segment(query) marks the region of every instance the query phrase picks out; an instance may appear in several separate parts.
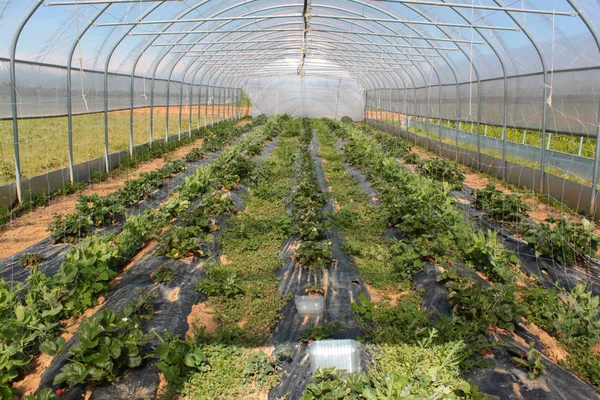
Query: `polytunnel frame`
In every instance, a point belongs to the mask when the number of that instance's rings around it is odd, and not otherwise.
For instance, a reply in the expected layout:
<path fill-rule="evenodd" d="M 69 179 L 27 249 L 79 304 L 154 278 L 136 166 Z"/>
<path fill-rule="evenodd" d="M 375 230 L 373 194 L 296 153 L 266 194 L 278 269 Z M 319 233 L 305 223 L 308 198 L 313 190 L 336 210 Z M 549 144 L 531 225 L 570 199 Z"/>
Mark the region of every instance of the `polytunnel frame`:
<path fill-rule="evenodd" d="M 39 6 L 43 4 L 45 0 L 38 0 L 26 15 L 19 25 L 13 39 L 11 46 L 10 72 L 11 86 L 11 95 L 13 119 L 13 134 L 15 157 L 16 180 L 18 197 L 19 201 L 21 200 L 21 182 L 19 156 L 18 129 L 18 117 L 17 113 L 15 60 L 16 48 L 20 35 L 22 31 Z M 536 50 L 540 59 L 542 65 L 544 78 L 543 95 L 542 139 L 541 154 L 541 168 L 542 176 L 541 189 L 543 192 L 544 178 L 544 148 L 546 128 L 547 106 L 547 70 L 544 59 L 537 44 L 535 41 L 513 15 L 511 10 L 504 10 L 505 14 L 518 26 L 519 26 Z M 506 126 L 507 80 L 507 76 L 502 59 L 499 55 L 493 44 L 491 44 L 485 36 L 481 35 L 478 28 L 471 26 L 490 46 L 498 59 L 503 70 L 504 76 L 504 112 L 503 135 L 503 141 L 506 142 Z M 573 0 L 567 0 L 567 1 L 584 23 L 593 37 L 600 52 L 600 41 L 598 35 L 585 14 Z M 71 91 L 68 89 L 68 116 L 70 121 L 69 132 L 69 142 L 70 151 L 69 156 L 70 178 L 73 179 L 72 142 L 72 127 L 71 123 L 72 113 L 72 106 Z M 595 194 L 597 190 L 598 161 L 600 150 L 600 144 L 597 139 L 594 163 L 592 197 L 592 210 L 595 205 Z M 477 123 L 478 127 L 478 136 L 480 132 L 479 126 L 481 121 L 481 94 L 479 89 L 480 81 L 474 65 L 464 51 L 461 46 L 455 46 L 468 58 L 470 66 L 476 71 L 478 86 L 478 119 Z M 72 56 L 77 45 L 92 24 L 89 24 L 79 36 L 72 48 L 67 66 L 68 72 L 68 82 L 71 83 Z M 107 112 L 108 94 L 106 89 L 104 93 L 105 101 L 105 157 L 107 161 L 107 169 L 108 167 L 108 144 L 107 133 L 108 129 L 107 116 Z M 181 110 L 183 101 L 182 96 L 183 87 L 185 84 L 185 77 L 192 63 L 186 69 L 181 79 L 180 98 L 180 102 L 179 135 L 181 135 Z M 95 19 L 102 15 L 105 10 L 115 3 L 137 2 L 138 0 L 123 1 L 118 2 L 108 0 L 95 2 L 100 4 L 105 3 L 104 9 L 100 11 Z M 401 1 L 389 1 L 393 3 L 400 4 L 427 19 L 425 12 L 421 13 L 410 6 L 411 2 L 405 4 Z M 203 63 L 196 71 L 190 85 L 190 101 L 192 98 L 193 88 L 198 71 L 207 63 Z M 359 80 L 365 83 L 370 81 L 369 74 L 377 76 L 377 72 L 366 72 Z M 455 10 L 454 6 L 447 6 L 454 11 L 460 18 L 473 25 L 463 14 Z M 405 94 L 405 102 L 408 94 L 406 83 L 399 73 L 395 71 L 397 76 L 403 83 Z M 153 9 L 147 12 L 145 16 L 147 16 L 155 10 L 167 2 L 169 0 L 165 0 L 156 5 Z M 441 93 L 442 82 L 441 82 L 433 64 L 428 62 L 438 78 L 438 86 Z M 108 67 L 110 60 L 110 56 L 107 60 L 105 70 L 105 89 L 107 85 Z M 132 139 L 133 119 L 130 122 L 130 154 L 132 151 Z M 117 47 L 128 34 L 125 34 L 111 50 L 111 57 Z M 433 25 L 446 36 L 451 39 L 449 34 L 434 23 Z M 203 74 L 199 88 L 199 98 L 201 104 L 202 88 L 202 81 L 205 74 Z M 506 169 L 506 146 L 504 146 L 503 155 L 503 160 Z M 599 121 L 596 138 L 600 137 L 600 112 L 599 115 Z M 367 4 L 360 1 L 353 1 L 367 7 L 372 7 L 371 4 Z M 135 68 L 134 66 L 131 81 L 132 88 L 134 83 Z M 442 57 L 449 66 L 456 77 L 454 70 L 451 65 L 444 57 Z M 432 83 L 427 84 L 424 78 L 425 88 L 431 89 Z M 413 64 L 419 73 L 424 76 L 417 64 Z M 219 93 L 224 89 L 225 91 L 234 90 L 233 88 L 220 88 Z M 363 46 L 376 45 L 378 43 L 364 43 Z M 168 50 L 163 56 L 161 60 L 165 58 L 172 50 Z M 458 97 L 458 82 L 457 85 L 457 109 L 459 106 Z M 190 102 L 190 121 L 191 123 L 192 113 L 191 109 L 192 105 Z M 428 40 L 422 37 L 416 37 L 415 40 Z M 493 0 L 499 7 L 503 7 L 497 0 Z M 238 81 L 232 76 L 230 82 Z M 177 65 L 183 57 L 182 57 L 173 64 Z M 207 0 L 199 4 L 206 4 L 211 0 Z M 210 86 L 208 82 L 207 91 L 207 98 Z M 389 26 L 382 24 L 387 29 L 392 30 Z M 130 32 L 138 25 L 133 25 L 129 32 Z M 389 21 L 393 23 L 403 23 L 399 21 Z M 131 109 L 134 106 L 132 97 L 131 102 Z M 396 18 L 394 14 L 389 14 L 392 18 Z M 461 117 L 457 111 L 457 120 Z M 393 103 L 391 97 L 392 95 L 390 91 L 390 102 Z M 234 8 L 242 4 L 240 1 Z M 395 78 L 388 74 L 394 82 Z M 413 82 L 413 90 L 417 90 Z M 171 97 L 167 96 L 167 104 Z M 40 67 L 47 64 L 39 63 Z M 371 82 L 372 88 L 377 87 Z M 353 69 L 346 65 L 349 71 Z M 169 83 L 166 90 L 171 88 Z M 411 3 L 415 5 L 420 4 L 416 2 Z M 171 71 L 171 75 L 175 68 L 175 65 Z M 441 94 L 440 95 L 439 101 L 441 105 Z M 221 71 L 219 77 L 225 72 Z M 154 73 L 158 67 L 159 63 L 156 66 Z M 516 12 L 524 12 L 517 9 Z M 405 25 L 412 29 L 408 24 L 403 24 Z M 150 142 L 152 137 L 152 132 L 150 135 Z M 213 96 L 215 87 L 213 85 Z M 368 89 L 366 94 L 368 100 Z M 441 112 L 440 114 L 440 125 L 441 123 Z M 398 88 L 391 88 L 392 91 Z M 169 28 L 173 24 L 168 24 Z M 384 36 L 378 36 L 380 39 Z M 172 79 L 170 75 L 169 82 Z M 242 90 L 238 87 L 236 90 Z M 382 90 L 385 88 L 381 88 L 377 90 Z M 154 89 L 151 94 L 154 95 Z M 241 100 L 241 92 L 240 94 L 240 102 Z M 213 111 L 214 109 L 214 101 L 213 103 Z M 365 104 L 365 112 L 367 105 Z M 167 137 L 168 135 L 168 127 L 167 129 Z M 410 74 L 407 74 L 410 79 Z M 238 82 L 243 82 L 243 79 Z M 199 121 L 201 116 L 198 116 Z M 325 16 L 330 18 L 332 16 Z M 437 5 L 432 3 L 431 5 Z M 198 109 L 200 110 L 200 104 Z"/>

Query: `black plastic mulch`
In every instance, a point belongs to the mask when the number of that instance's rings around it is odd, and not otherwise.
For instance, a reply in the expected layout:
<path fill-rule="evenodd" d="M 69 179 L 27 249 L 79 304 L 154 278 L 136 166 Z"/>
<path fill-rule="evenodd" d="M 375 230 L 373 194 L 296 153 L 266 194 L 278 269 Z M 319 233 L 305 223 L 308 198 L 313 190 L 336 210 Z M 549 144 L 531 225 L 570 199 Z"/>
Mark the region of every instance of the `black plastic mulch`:
<path fill-rule="evenodd" d="M 145 292 L 156 290 L 160 296 L 151 302 L 156 311 L 154 318 L 142 325 L 143 332 L 155 332 L 161 335 L 168 331 L 184 336 L 189 328 L 187 318 L 195 304 L 207 300 L 202 294 L 194 291 L 198 277 L 206 277 L 203 271 L 205 263 L 219 263 L 218 237 L 229 218 L 218 217 L 217 221 L 221 229 L 214 234 L 214 240 L 205 250 L 211 255 L 207 258 L 194 257 L 190 260 L 175 260 L 162 256 L 155 256 L 158 245 L 127 269 L 118 285 L 108 296 L 106 301 L 99 311 L 106 309 L 117 311 L 139 296 L 140 291 Z M 159 370 L 155 365 L 156 359 L 151 358 L 144 361 L 141 367 L 129 371 L 126 376 L 113 383 L 92 388 L 90 399 L 120 400 L 156 398 L 159 384 Z M 51 384 L 54 378 L 64 366 L 68 355 L 67 350 L 77 341 L 75 336 L 67 345 L 62 354 L 54 358 L 51 364 L 43 374 L 39 390 L 48 387 L 58 389 Z M 178 272 L 176 278 L 169 282 L 157 285 L 152 282 L 149 275 L 162 266 L 166 266 Z M 248 192 L 244 186 L 230 193 L 237 210 L 244 209 L 243 196 Z M 70 388 L 63 396 L 66 400 L 80 398 L 88 388 L 84 384 Z M 260 158 L 268 157 L 278 143 L 278 138 L 266 143 Z M 159 344 L 158 339 L 153 339 L 146 347 L 147 352 Z M 200 199 L 186 212 L 190 212 L 202 203 Z"/>
<path fill-rule="evenodd" d="M 3 279 L 10 283 L 24 282 L 30 274 L 30 268 L 24 268 L 19 265 L 19 257 L 24 254 L 33 253 L 38 253 L 43 255 L 44 259 L 39 265 L 39 270 L 46 273 L 47 276 L 53 276 L 58 270 L 66 255 L 73 244 L 66 243 L 52 244 L 50 236 L 33 245 L 17 253 L 10 257 L 0 261 L 0 279 Z M 219 156 L 222 150 L 207 154 L 203 159 L 196 162 L 188 163 L 187 170 L 164 182 L 157 190 L 153 192 L 149 198 L 133 205 L 126 213 L 127 216 L 140 214 L 151 208 L 156 208 L 170 197 L 170 191 L 174 190 L 184 181 L 185 177 L 191 175 L 200 167 L 210 163 Z M 114 225 L 102 229 L 98 229 L 95 233 L 107 234 L 120 232 L 124 226 L 125 218 Z M 249 133 L 248 131 L 230 143 L 232 145 L 238 142 L 247 136 Z"/>
<path fill-rule="evenodd" d="M 515 236 L 510 230 L 491 220 L 474 207 L 471 203 L 473 189 L 463 184 L 463 191 L 452 191 L 456 198 L 469 201 L 469 204 L 456 203 L 458 207 L 471 219 L 476 221 L 483 229 L 490 229 L 498 233 L 498 239 L 507 249 L 519 257 L 522 271 L 541 278 L 543 286 L 548 288 L 558 286 L 569 291 L 578 284 L 586 284 L 595 296 L 600 296 L 600 264 L 597 260 L 589 259 L 587 265 L 574 267 L 563 265 L 548 257 L 536 257 L 535 252 L 527 243 Z M 526 219 L 531 224 L 536 225 L 532 219 Z"/>
<path fill-rule="evenodd" d="M 340 234 L 334 231 L 327 231 L 325 239 L 332 242 L 333 258 L 338 261 L 324 270 L 309 270 L 296 266 L 292 258 L 298 238 L 290 238 L 283 246 L 281 253 L 284 265 L 280 271 L 281 281 L 278 291 L 284 295 L 291 294 L 292 298 L 282 310 L 283 319 L 279 323 L 274 333 L 273 339 L 275 346 L 293 345 L 293 350 L 290 362 L 284 365 L 280 384 L 269 392 L 269 399 L 278 399 L 295 400 L 300 398 L 311 378 L 308 345 L 297 342 L 303 330 L 311 323 L 331 322 L 338 321 L 347 327 L 331 337 L 335 339 L 359 339 L 360 331 L 354 319 L 350 304 L 358 299 L 359 294 L 368 295 L 364 282 L 356 270 L 353 259 L 339 250 L 343 240 Z M 319 283 L 325 285 L 325 314 L 318 318 L 301 317 L 298 314 L 292 297 L 305 294 L 304 285 L 309 283 Z M 321 160 L 317 153 L 318 143 L 315 137 L 311 145 L 311 150 L 315 164 L 320 187 L 325 194 L 329 191 L 321 166 Z M 329 199 L 322 212 L 333 211 L 333 202 Z M 362 363 L 366 367 L 366 357 L 364 351 L 360 351 Z"/>
<path fill-rule="evenodd" d="M 502 334 L 497 336 L 509 346 L 494 349 L 492 356 L 487 356 L 486 360 L 493 364 L 494 368 L 475 368 L 465 374 L 465 379 L 473 379 L 482 392 L 497 396 L 501 399 L 568 399 L 579 400 L 599 398 L 594 387 L 544 356 L 543 363 L 547 368 L 541 376 L 533 380 L 529 379 L 527 372 L 515 365 L 511 358 L 519 352 L 526 353 L 528 349 L 522 342 L 534 342 L 537 350 L 542 351 L 544 347 L 538 338 L 521 325 L 517 325 L 514 333 L 523 339 L 517 342 L 512 335 Z M 423 290 L 422 308 L 427 311 L 432 322 L 442 315 L 449 315 L 453 312 L 448 299 L 448 290 L 436 280 L 441 272 L 436 266 L 429 262 L 424 266 L 424 271 L 416 275 L 413 281 L 413 288 Z M 512 238 L 521 245 L 518 254 L 523 266 L 525 260 L 528 266 L 524 269 L 538 276 L 542 273 L 537 264 L 550 263 L 557 269 L 562 267 L 552 260 L 536 259 L 534 253 L 523 242 Z M 474 218 L 484 227 L 498 231 L 501 242 L 506 245 L 506 236 L 513 236 L 504 228 L 486 221 L 482 214 L 471 206 L 458 203 L 457 206 L 468 212 L 466 217 Z M 452 267 L 468 273 L 475 279 L 485 285 L 489 284 L 472 270 L 458 263 Z M 403 233 L 396 228 L 391 228 L 384 233 L 387 238 L 400 238 Z M 467 189 L 461 192 L 453 192 L 458 197 L 470 199 L 469 195 L 470 191 Z M 561 284 L 566 288 L 574 286 L 576 281 L 567 279 Z M 370 197 L 372 191 L 363 189 Z M 357 177 L 359 182 L 366 178 Z M 546 282 L 550 286 L 554 285 L 550 282 Z M 508 245 L 509 250 L 514 250 Z"/>

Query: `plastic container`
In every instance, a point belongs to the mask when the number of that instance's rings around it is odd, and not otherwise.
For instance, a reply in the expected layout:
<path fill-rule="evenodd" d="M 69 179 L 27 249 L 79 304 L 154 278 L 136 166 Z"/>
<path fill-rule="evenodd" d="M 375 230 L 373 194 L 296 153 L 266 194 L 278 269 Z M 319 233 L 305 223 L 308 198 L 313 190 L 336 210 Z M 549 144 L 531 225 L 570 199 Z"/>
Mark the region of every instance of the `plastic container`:
<path fill-rule="evenodd" d="M 325 301 L 323 296 L 306 296 L 295 296 L 295 304 L 299 315 L 304 316 L 319 316 L 323 315 L 324 309 Z"/>
<path fill-rule="evenodd" d="M 339 340 L 319 340 L 310 344 L 309 349 L 310 366 L 313 373 L 320 367 L 328 368 L 329 367 L 334 367 L 345 370 L 348 373 L 353 373 L 360 372 L 360 360 L 357 341 L 350 339 L 341 339 Z"/>

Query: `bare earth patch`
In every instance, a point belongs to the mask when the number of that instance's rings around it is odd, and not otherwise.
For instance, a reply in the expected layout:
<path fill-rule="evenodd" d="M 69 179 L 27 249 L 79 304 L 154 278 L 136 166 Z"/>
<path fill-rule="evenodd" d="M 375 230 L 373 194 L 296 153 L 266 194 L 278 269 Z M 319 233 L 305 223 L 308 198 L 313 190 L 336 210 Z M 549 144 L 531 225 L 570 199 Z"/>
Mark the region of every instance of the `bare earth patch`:
<path fill-rule="evenodd" d="M 399 300 L 404 296 L 411 292 L 400 292 L 386 291 L 377 289 L 370 285 L 366 284 L 366 287 L 372 302 L 389 306 L 394 306 L 398 305 Z"/>
<path fill-rule="evenodd" d="M 544 354 L 555 363 L 557 363 L 560 361 L 566 361 L 568 357 L 569 353 L 561 347 L 556 339 L 540 328 L 536 325 L 532 323 L 525 325 L 526 329 L 538 338 L 544 347 Z"/>
<path fill-rule="evenodd" d="M 191 311 L 187 318 L 187 322 L 189 327 L 185 337 L 193 338 L 195 332 L 199 329 L 203 329 L 207 333 L 211 334 L 215 332 L 218 326 L 218 323 L 216 319 L 214 310 L 209 306 L 207 302 L 203 302 L 193 306 Z"/>
<path fill-rule="evenodd" d="M 18 218 L 3 227 L 0 233 L 0 259 L 5 259 L 25 249 L 49 236 L 47 229 L 53 217 L 59 214 L 69 214 L 75 211 L 77 200 L 80 194 L 90 195 L 95 193 L 103 197 L 124 187 L 126 181 L 138 178 L 144 172 L 149 172 L 157 170 L 165 165 L 164 159 L 160 158 L 138 165 L 135 169 L 128 171 L 120 176 L 111 178 L 104 182 L 92 185 L 80 192 L 71 195 L 53 198 L 48 206 L 38 208 L 29 213 Z M 180 148 L 168 154 L 171 159 L 181 159 L 192 149 L 202 144 L 203 139 L 198 139 L 192 144 Z"/>

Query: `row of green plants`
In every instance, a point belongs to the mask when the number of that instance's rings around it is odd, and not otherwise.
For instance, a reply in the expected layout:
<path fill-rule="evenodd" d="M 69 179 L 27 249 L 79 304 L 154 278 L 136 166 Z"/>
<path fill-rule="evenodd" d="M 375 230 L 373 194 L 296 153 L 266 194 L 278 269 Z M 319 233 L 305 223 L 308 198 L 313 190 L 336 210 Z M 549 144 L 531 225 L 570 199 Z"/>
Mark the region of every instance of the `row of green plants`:
<path fill-rule="evenodd" d="M 126 212 L 133 204 L 147 198 L 167 180 L 186 170 L 186 163 L 182 160 L 169 162 L 159 170 L 141 174 L 139 178 L 127 181 L 125 188 L 101 197 L 96 194 L 79 196 L 75 212 L 67 215 L 59 214 L 53 217 L 53 223 L 48 227 L 53 243 L 72 242 L 87 235 L 95 228 L 109 226 L 123 220 Z M 218 125 L 211 130 L 204 132 L 206 138 L 201 148 L 194 149 L 186 155 L 185 161 L 191 162 L 200 160 L 208 153 L 220 150 L 227 143 L 249 130 L 266 122 L 264 117 L 260 117 L 253 120 L 250 124 L 239 126 L 228 124 Z"/>
<path fill-rule="evenodd" d="M 514 305 L 515 289 L 513 268 L 518 260 L 497 242 L 494 235 L 484 235 L 464 221 L 461 213 L 455 209 L 448 182 L 438 184 L 424 176 L 411 173 L 396 162 L 396 157 L 387 153 L 379 147 L 376 139 L 346 125 L 342 133 L 348 141 L 344 149 L 347 159 L 364 172 L 381 194 L 381 199 L 390 225 L 402 232 L 401 238 L 389 248 L 397 275 L 410 282 L 423 268 L 426 262 L 452 266 L 459 259 L 480 272 L 495 274 L 504 284 L 498 287 L 499 297 L 508 299 L 507 304 Z M 480 360 L 474 357 L 482 350 L 495 344 L 485 336 L 490 328 L 502 324 L 508 329 L 514 328 L 514 323 L 518 323 L 519 317 L 506 307 L 499 308 L 500 314 L 483 322 L 478 319 L 470 319 L 468 312 L 455 307 L 452 317 L 439 317 L 432 328 L 425 311 L 420 309 L 421 294 L 413 291 L 403 297 L 395 307 L 377 307 L 363 298 L 355 306 L 355 313 L 365 326 L 370 337 L 375 339 L 377 343 L 413 343 L 429 338 L 432 344 L 459 346 L 455 358 L 462 369 L 471 367 Z M 465 396 L 457 387 L 455 393 Z"/>
<path fill-rule="evenodd" d="M 339 137 L 349 138 L 345 126 L 336 121 L 324 120 L 319 127 L 320 154 L 324 160 L 324 169 L 334 199 L 340 206 L 335 218 L 336 228 L 343 232 L 344 239 L 343 250 L 353 255 L 360 273 L 364 276 L 366 282 L 389 294 L 402 290 L 409 294 L 400 298 L 397 305 L 370 302 L 363 295 L 352 306 L 356 318 L 369 343 L 368 348 L 370 359 L 368 372 L 360 374 L 342 375 L 342 371 L 320 371 L 315 374 L 304 395 L 304 399 L 338 399 L 353 398 L 362 399 L 414 397 L 419 398 L 489 398 L 478 392 L 476 386 L 461 379 L 461 365 L 469 354 L 463 341 L 443 341 L 436 330 L 431 328 L 426 312 L 420 309 L 421 293 L 408 290 L 410 285 L 399 272 L 400 268 L 394 262 L 396 258 L 402 256 L 406 248 L 401 241 L 383 238 L 387 211 L 384 207 L 372 206 L 345 170 L 343 160 L 335 148 L 335 141 L 325 128 L 325 124 Z M 304 334 L 308 337 L 328 335 L 330 330 L 336 330 L 336 326 L 324 326 Z M 365 171 L 365 164 L 355 156 L 354 165 Z"/>
<path fill-rule="evenodd" d="M 291 133 L 289 118 L 284 116 L 279 119 L 281 124 L 277 131 L 282 132 L 278 144 L 268 158 L 262 160 L 247 181 L 248 194 L 244 196 L 244 209 L 228 220 L 219 237 L 219 251 L 222 256 L 221 263 L 209 264 L 205 267 L 208 277 L 199 279 L 196 288 L 205 295 L 216 325 L 213 332 L 198 330 L 194 335 L 208 358 L 211 369 L 205 372 L 195 372 L 189 375 L 179 393 L 192 398 L 245 398 L 265 397 L 268 390 L 276 385 L 280 378 L 281 361 L 288 358 L 286 349 L 277 349 L 272 355 L 258 349 L 268 344 L 277 322 L 281 317 L 280 311 L 289 299 L 277 292 L 279 281 L 277 272 L 281 267 L 280 251 L 282 243 L 294 232 L 293 221 L 286 211 L 286 203 L 292 194 L 295 157 L 299 146 L 298 136 Z"/>
<path fill-rule="evenodd" d="M 486 188 L 475 190 L 473 194 L 475 207 L 484 212 L 486 216 L 495 221 L 515 228 L 535 252 L 537 257 L 548 257 L 566 265 L 585 264 L 588 258 L 597 258 L 598 247 L 600 243 L 600 237 L 594 233 L 595 227 L 591 222 L 584 218 L 580 222 L 576 222 L 565 216 L 558 218 L 549 217 L 548 222 L 534 225 L 525 221 L 531 209 L 518 194 L 505 193 L 497 189 L 495 184 L 491 183 Z M 418 164 L 420 172 L 437 180 L 448 182 L 459 190 L 464 180 L 464 174 L 455 164 L 438 158 L 432 158 Z M 411 156 L 410 146 L 406 141 L 383 132 L 377 132 L 376 137 L 383 149 L 391 155 L 403 158 L 407 163 L 412 163 Z"/>
<path fill-rule="evenodd" d="M 518 272 L 499 266 L 497 261 L 482 267 L 482 257 L 491 260 L 501 260 L 505 258 L 516 265 L 515 256 L 507 253 L 496 240 L 490 240 L 495 234 L 489 230 L 485 236 L 483 232 L 475 233 L 483 244 L 474 246 L 466 239 L 459 257 L 492 280 L 492 284 L 487 284 L 466 271 L 448 270 L 438 278 L 450 291 L 450 300 L 456 314 L 469 323 L 468 331 L 474 329 L 484 334 L 491 325 L 510 330 L 523 319 L 535 323 L 557 338 L 559 342 L 569 353 L 568 359 L 561 364 L 590 382 L 597 388 L 600 382 L 596 348 L 598 344 L 599 298 L 594 296 L 582 283 L 571 290 L 546 288 L 536 281 L 531 281 L 517 288 L 511 282 L 520 276 Z M 596 253 L 598 237 L 593 233 L 593 225 L 584 219 L 581 223 L 575 223 L 564 217 L 559 220 L 549 220 L 552 225 L 544 224 L 538 226 L 521 224 L 520 228 L 530 246 L 534 248 L 537 256 L 549 256 L 566 265 L 583 262 L 585 257 L 593 257 Z M 489 216 L 505 223 L 521 222 L 529 210 L 519 196 L 504 193 L 492 187 L 488 187 L 475 193 L 475 204 Z M 545 370 L 536 351 L 530 348 L 528 352 L 512 358 L 519 365 L 525 367 L 533 377 Z M 508 210 L 502 209 L 507 204 Z M 517 301 L 520 296 L 524 301 Z"/>
<path fill-rule="evenodd" d="M 35 195 L 30 192 L 26 194 L 26 198 L 19 204 L 10 207 L 4 206 L 0 206 L 0 226 L 1 226 L 21 216 L 30 212 L 39 207 L 47 206 L 50 200 L 57 197 L 74 194 L 82 190 L 90 184 L 96 184 L 106 180 L 110 177 L 122 175 L 142 163 L 155 159 L 163 157 L 178 148 L 192 144 L 198 139 L 209 136 L 211 130 L 218 129 L 223 126 L 233 126 L 236 122 L 223 122 L 214 127 L 203 127 L 192 132 L 191 136 L 187 136 L 177 141 L 165 142 L 161 141 L 145 144 L 137 148 L 133 155 L 126 155 L 118 167 L 107 173 L 99 171 L 92 173 L 90 182 L 67 182 L 55 191 L 51 193 L 43 193 L 39 195 Z M 261 116 L 256 119 L 264 120 L 265 116 Z"/>
<path fill-rule="evenodd" d="M 101 383 L 113 381 L 122 375 L 127 370 L 142 365 L 142 346 L 150 340 L 151 336 L 143 333 L 138 322 L 129 320 L 127 315 L 119 320 L 114 314 L 104 315 L 104 311 L 100 314 L 84 321 L 78 333 L 79 343 L 68 350 L 74 362 L 68 363 L 54 379 L 55 384 L 65 383 L 70 386 L 88 382 Z M 237 167 L 241 163 L 234 161 L 241 158 L 249 160 L 256 154 L 256 148 L 260 148 L 265 141 L 273 138 L 268 122 L 265 127 L 238 144 L 227 149 L 212 163 L 207 167 L 202 167 L 205 171 L 187 179 L 188 186 L 193 186 L 200 193 L 194 194 L 180 187 L 180 196 L 188 197 L 191 202 L 202 196 L 202 204 L 183 218 L 185 224 L 191 221 L 199 221 L 202 214 L 207 220 L 222 208 L 215 207 L 215 193 L 236 189 L 238 179 L 227 179 L 228 176 L 237 175 L 239 179 L 245 179 L 250 175 L 241 175 Z M 163 337 L 159 337 L 160 343 L 153 354 L 147 354 L 143 357 L 158 357 L 157 367 L 163 372 L 170 388 L 179 387 L 187 375 L 193 371 L 204 372 L 210 369 L 210 365 L 198 343 L 180 338 L 168 332 Z M 156 283 L 162 283 L 174 279 L 176 272 L 165 268 L 160 268 L 152 277 Z M 58 349 L 65 343 L 59 339 L 52 347 Z M 197 182 L 209 184 L 206 186 L 196 186 Z M 206 176 L 213 176 L 211 180 L 205 181 Z M 223 198 L 219 195 L 216 201 L 221 202 Z M 117 366 L 110 363 L 114 362 L 121 361 Z M 161 245 L 159 253 L 164 249 Z"/>
<path fill-rule="evenodd" d="M 598 247 L 600 243 L 600 236 L 595 233 L 596 228 L 593 223 L 584 218 L 579 222 L 573 221 L 564 215 L 560 218 L 549 217 L 547 222 L 536 225 L 524 221 L 532 209 L 523 201 L 522 196 L 515 194 L 508 194 L 498 190 L 494 184 L 489 184 L 485 189 L 474 190 L 474 207 L 484 212 L 486 216 L 493 220 L 506 225 L 514 226 L 520 235 L 535 252 L 536 257 L 546 257 L 551 258 L 566 266 L 584 264 L 591 258 L 597 258 Z"/>
<path fill-rule="evenodd" d="M 38 352 L 41 344 L 58 336 L 63 329 L 61 322 L 70 317 L 79 315 L 85 310 L 98 304 L 98 297 L 106 294 L 110 289 L 110 282 L 122 267 L 126 265 L 151 237 L 159 233 L 172 219 L 177 217 L 194 202 L 221 184 L 213 178 L 227 163 L 231 156 L 255 141 L 264 140 L 260 127 L 244 140 L 228 148 L 210 165 L 199 168 L 194 175 L 188 176 L 178 189 L 178 196 L 173 196 L 158 208 L 150 209 L 139 215 L 129 216 L 120 235 L 95 235 L 87 237 L 70 249 L 56 274 L 50 278 L 34 266 L 25 284 L 10 285 L 4 281 L 0 281 L 0 361 L 0 385 L 2 396 L 9 398 L 12 391 L 10 383 L 17 379 Z"/>
<path fill-rule="evenodd" d="M 298 171 L 296 178 L 297 182 L 296 189 L 291 199 L 292 212 L 297 233 L 301 242 L 295 252 L 294 259 L 297 265 L 307 268 L 324 268 L 332 263 L 332 254 L 331 243 L 325 240 L 326 223 L 325 216 L 322 211 L 326 204 L 326 197 L 320 188 L 317 176 L 316 167 L 311 150 L 311 144 L 314 136 L 312 122 L 305 117 L 301 121 L 300 149 L 297 157 Z"/>

